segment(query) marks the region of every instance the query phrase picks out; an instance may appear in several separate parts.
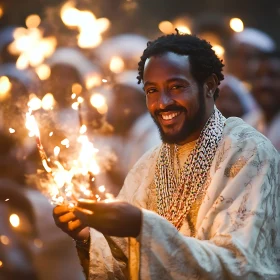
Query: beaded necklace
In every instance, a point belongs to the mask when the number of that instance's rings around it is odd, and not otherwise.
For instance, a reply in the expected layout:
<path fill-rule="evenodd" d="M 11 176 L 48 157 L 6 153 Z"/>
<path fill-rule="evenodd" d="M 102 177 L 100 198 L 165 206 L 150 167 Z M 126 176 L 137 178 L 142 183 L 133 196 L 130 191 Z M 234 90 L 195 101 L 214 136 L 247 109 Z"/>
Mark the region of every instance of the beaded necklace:
<path fill-rule="evenodd" d="M 155 184 L 157 192 L 157 203 L 158 213 L 169 221 L 179 230 L 191 207 L 195 201 L 199 193 L 203 192 L 205 183 L 220 140 L 221 140 L 225 119 L 216 107 L 205 125 L 198 139 L 194 148 L 187 159 L 179 175 L 175 177 L 174 163 L 178 150 L 178 146 L 175 144 L 170 144 L 164 143 L 161 148 L 157 162 L 155 173 Z"/>

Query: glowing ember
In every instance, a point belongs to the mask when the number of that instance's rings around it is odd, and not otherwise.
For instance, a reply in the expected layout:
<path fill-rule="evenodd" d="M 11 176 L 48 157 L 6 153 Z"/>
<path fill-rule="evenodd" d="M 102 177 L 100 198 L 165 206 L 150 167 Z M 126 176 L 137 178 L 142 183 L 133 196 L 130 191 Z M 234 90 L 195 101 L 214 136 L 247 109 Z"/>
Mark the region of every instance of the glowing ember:
<path fill-rule="evenodd" d="M 70 144 L 68 143 L 70 143 L 68 139 L 67 138 L 63 140 L 62 139 L 61 144 L 66 146 Z"/>
<path fill-rule="evenodd" d="M 98 190 L 103 193 L 104 191 L 105 193 L 106 188 L 105 190 L 105 185 L 104 187 L 103 185 L 99 187 Z"/>
<path fill-rule="evenodd" d="M 53 136 L 53 132 L 50 132 L 49 135 L 51 138 Z"/>
<path fill-rule="evenodd" d="M 78 95 L 81 94 L 82 90 L 83 89 L 81 85 L 77 83 L 76 83 L 72 85 L 72 91 L 74 95 L 75 93 L 75 97 L 71 99 L 74 99 L 76 96 L 77 93 Z"/>
<path fill-rule="evenodd" d="M 15 133 L 15 129 L 11 128 L 9 128 L 9 132 L 12 134 Z"/>
<path fill-rule="evenodd" d="M 73 93 L 71 96 L 72 99 L 75 99 L 77 95 L 75 94 L 77 93 Z"/>
<path fill-rule="evenodd" d="M 29 100 L 28 104 L 29 108 L 33 109 L 31 110 L 34 111 L 39 110 L 42 106 L 42 101 L 34 94 L 30 94 L 29 96 Z"/>
<path fill-rule="evenodd" d="M 104 96 L 98 93 L 95 93 L 91 96 L 90 101 L 91 105 L 97 109 L 100 114 L 105 114 L 107 112 L 108 108 L 107 103 L 106 105 L 106 100 Z"/>
<path fill-rule="evenodd" d="M 79 102 L 75 102 L 71 105 L 72 109 L 77 110 L 78 110 L 79 106 Z"/>

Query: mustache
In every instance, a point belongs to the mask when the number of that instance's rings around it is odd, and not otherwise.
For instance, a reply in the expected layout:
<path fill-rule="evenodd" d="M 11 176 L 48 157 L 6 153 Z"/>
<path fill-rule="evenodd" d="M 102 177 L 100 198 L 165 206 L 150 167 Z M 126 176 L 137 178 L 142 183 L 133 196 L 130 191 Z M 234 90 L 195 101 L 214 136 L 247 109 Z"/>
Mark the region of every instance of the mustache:
<path fill-rule="evenodd" d="M 163 109 L 159 109 L 155 111 L 155 115 L 159 115 L 161 113 L 173 111 L 180 112 L 185 112 L 187 111 L 184 107 L 176 105 L 171 105 L 167 106 L 167 107 Z"/>

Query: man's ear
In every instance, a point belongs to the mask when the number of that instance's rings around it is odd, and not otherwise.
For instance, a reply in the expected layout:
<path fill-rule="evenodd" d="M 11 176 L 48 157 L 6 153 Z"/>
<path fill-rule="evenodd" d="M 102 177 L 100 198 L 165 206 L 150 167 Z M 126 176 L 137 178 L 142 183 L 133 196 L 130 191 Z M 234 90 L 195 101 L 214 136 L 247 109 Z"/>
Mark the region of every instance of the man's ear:
<path fill-rule="evenodd" d="M 218 86 L 219 82 L 217 77 L 216 74 L 213 74 L 207 78 L 204 84 L 205 88 L 205 92 L 207 97 L 213 98 L 217 88 L 218 88 Z"/>

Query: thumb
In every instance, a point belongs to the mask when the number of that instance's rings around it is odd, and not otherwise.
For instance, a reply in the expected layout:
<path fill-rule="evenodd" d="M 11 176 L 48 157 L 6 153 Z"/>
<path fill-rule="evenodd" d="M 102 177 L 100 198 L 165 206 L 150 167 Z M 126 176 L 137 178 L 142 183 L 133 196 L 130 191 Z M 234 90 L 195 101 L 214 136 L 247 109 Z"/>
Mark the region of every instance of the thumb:
<path fill-rule="evenodd" d="M 90 210 L 88 211 L 94 212 L 95 207 L 96 203 L 95 201 L 87 199 L 79 199 L 78 201 L 77 208 L 80 210 L 78 211 L 86 212 L 83 210 Z"/>

